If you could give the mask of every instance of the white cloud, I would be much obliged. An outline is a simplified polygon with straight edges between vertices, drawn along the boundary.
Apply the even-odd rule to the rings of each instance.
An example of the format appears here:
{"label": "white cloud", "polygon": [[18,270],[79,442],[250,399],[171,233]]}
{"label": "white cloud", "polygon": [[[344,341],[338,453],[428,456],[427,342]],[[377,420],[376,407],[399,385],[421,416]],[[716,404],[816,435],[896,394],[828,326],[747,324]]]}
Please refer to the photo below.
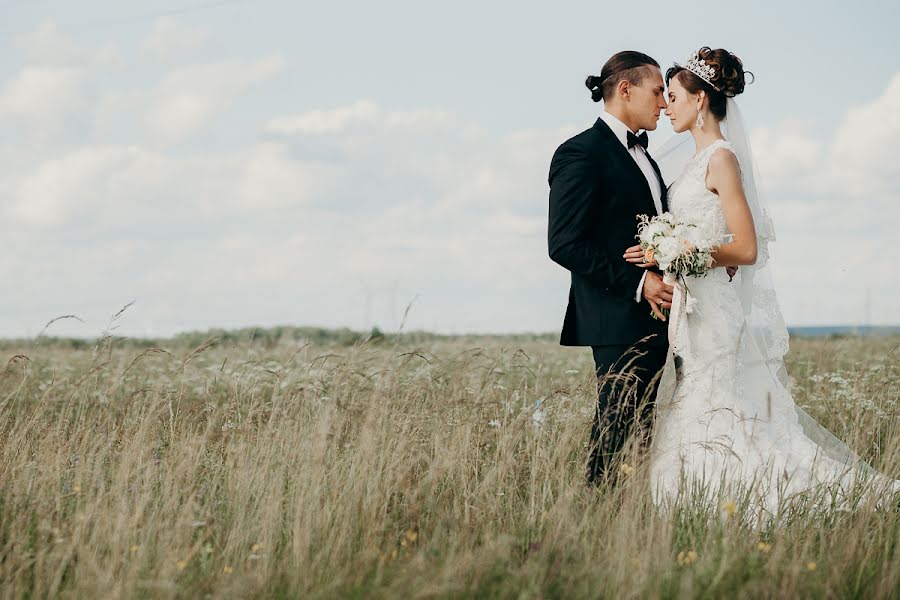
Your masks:
{"label": "white cloud", "polygon": [[[775,127],[756,128],[752,133],[752,141],[755,160],[767,184],[772,186],[797,184],[798,173],[813,172],[822,161],[824,153],[823,143],[808,133],[805,124],[787,121]],[[808,186],[812,181],[798,182]]]}
{"label": "white cloud", "polygon": [[161,143],[174,143],[191,136],[227,107],[239,95],[249,88],[274,76],[285,64],[285,60],[277,55],[257,60],[233,60],[179,68],[166,75],[151,95],[148,104],[148,112],[145,118],[146,133],[154,140]]}
{"label": "white cloud", "polygon": [[0,96],[0,119],[18,121],[35,126],[45,131],[56,128],[69,114],[78,108],[82,99],[82,86],[83,76],[81,70],[73,67],[59,67],[27,66],[6,84]]}
{"label": "white cloud", "polygon": [[851,108],[833,130],[815,136],[795,122],[786,122],[771,128],[753,131],[754,150],[779,235],[774,249],[776,278],[788,321],[794,323],[857,322],[864,318],[863,307],[868,294],[876,308],[873,315],[876,322],[900,322],[900,313],[893,308],[893,299],[900,295],[900,281],[885,275],[885,248],[891,247],[900,221],[900,210],[895,199],[900,195],[900,174],[896,166],[900,160],[900,80],[899,73],[893,77],[883,92],[872,101]]}
{"label": "white cloud", "polygon": [[[447,330],[553,330],[560,327],[568,292],[568,274],[546,256],[547,169],[554,148],[581,127],[523,130],[500,134],[442,107],[393,107],[362,98],[281,115],[263,112],[245,92],[273,78],[286,64],[280,56],[185,65],[184,56],[201,45],[207,33],[162,19],[133,49],[134,70],[118,73],[96,58],[100,51],[73,45],[52,25],[34,33],[28,45],[31,58],[0,91],[0,120],[53,130],[87,113],[86,132],[66,129],[45,147],[27,137],[0,142],[0,230],[8,249],[0,259],[0,279],[16,282],[5,298],[19,313],[0,313],[0,335],[33,331],[56,314],[94,312],[103,318],[77,333],[94,334],[125,301],[138,300],[123,322],[124,332],[166,334],[180,328],[282,323],[363,326],[369,298],[375,323],[388,327],[397,324],[405,303],[418,295],[407,326]],[[754,145],[778,229],[775,276],[790,323],[831,322],[856,318],[866,287],[871,287],[876,321],[893,319],[878,307],[891,307],[900,289],[877,259],[892,243],[897,217],[898,102],[899,75],[878,98],[852,109],[830,131],[812,131],[798,119],[754,131]],[[226,146],[200,135],[214,125],[230,131]],[[81,54],[81,61],[66,61],[66,54]]]}
{"label": "white cloud", "polygon": [[448,125],[452,119],[446,111],[421,109],[413,110],[385,111],[372,102],[364,99],[349,106],[320,110],[313,110],[300,114],[271,119],[265,128],[268,133],[290,136],[301,135],[326,135],[344,133],[352,129],[375,126],[384,129],[406,129],[424,133],[430,129]]}
{"label": "white cloud", "polygon": [[112,221],[129,209],[128,203],[135,199],[134,191],[144,189],[150,181],[158,178],[166,160],[137,147],[85,147],[57,159],[49,160],[14,183],[7,178],[4,187],[9,194],[8,216],[15,224],[27,227],[46,228],[60,227],[67,224],[76,225],[85,217],[94,222]]}
{"label": "white cloud", "polygon": [[333,169],[328,166],[311,161],[303,161],[291,156],[286,147],[275,143],[262,143],[246,156],[239,168],[242,175],[234,190],[234,197],[238,206],[246,210],[278,210],[287,207],[297,207],[306,204],[326,187],[328,181],[333,175]]}
{"label": "white cloud", "polygon": [[827,139],[812,135],[802,123],[793,121],[783,122],[774,127],[756,129],[753,133],[754,153],[767,184],[830,193],[837,193],[855,198],[863,198],[894,192],[900,184],[897,162],[900,157],[900,73],[893,77],[884,91],[874,100],[862,105],[851,107]]}
{"label": "white cloud", "polygon": [[33,30],[16,38],[16,45],[23,57],[19,70],[5,82],[0,97],[0,118],[6,127],[11,124],[17,128],[16,133],[24,136],[16,146],[21,150],[25,147],[65,141],[65,137],[89,135],[92,108],[98,82],[126,63],[124,55],[113,45],[89,46],[68,36],[53,22],[47,21],[40,24]]}
{"label": "white cloud", "polygon": [[205,27],[193,27],[186,25],[172,17],[166,16],[156,20],[151,31],[145,39],[142,46],[143,53],[163,59],[177,59],[203,46],[211,37],[209,29]]}
{"label": "white cloud", "polygon": [[208,156],[177,157],[138,146],[86,146],[45,162],[22,174],[8,174],[0,180],[0,193],[4,197],[5,227],[17,230],[96,230],[113,229],[133,231],[178,225],[171,220],[178,219],[203,234],[204,227],[214,228],[217,221],[236,219],[248,223],[278,220],[269,211],[287,210],[294,214],[322,190],[332,175],[328,166],[293,159],[282,145],[269,142],[255,145],[245,150]]}
{"label": "white cloud", "polygon": [[361,100],[350,106],[326,110],[314,110],[298,115],[272,119],[266,127],[266,132],[284,135],[304,135],[331,134],[338,133],[355,124],[367,124],[372,123],[378,118],[379,110],[375,104],[366,100]]}
{"label": "white cloud", "polygon": [[[308,135],[280,136],[236,152],[178,153],[136,145],[86,146],[44,162],[29,172],[8,175],[0,181],[0,194],[8,198],[5,222],[10,230],[26,231],[33,240],[44,232],[79,232],[92,240],[89,248],[54,241],[60,258],[90,267],[98,278],[140,300],[145,316],[173,324],[173,306],[159,295],[173,289],[182,313],[195,320],[202,305],[210,308],[203,314],[215,321],[289,319],[295,322],[360,325],[356,304],[361,283],[398,280],[403,297],[422,296],[410,322],[431,328],[434,316],[443,314],[459,326],[478,323],[455,296],[479,287],[495,301],[500,294],[523,294],[551,280],[565,281],[565,276],[545,257],[544,224],[547,155],[563,136],[560,132],[520,133],[498,139],[476,134],[440,110],[376,110],[367,130],[349,129],[332,136],[313,136],[322,146],[307,146]],[[61,280],[39,271],[31,275],[33,289],[52,296]],[[94,247],[108,247],[127,253],[132,269],[123,273],[121,261],[98,257]],[[439,137],[421,136],[416,123],[448,123]],[[275,304],[267,315],[259,316],[259,289]],[[8,275],[15,278],[21,265],[10,264]],[[303,314],[293,315],[290,306],[303,306]],[[355,140],[343,145],[331,137]],[[330,114],[353,113],[334,108]],[[222,297],[234,300],[223,306]]]}
{"label": "white cloud", "polygon": [[892,77],[885,91],[873,101],[858,107],[852,107],[836,131],[830,150],[828,169],[831,184],[838,185],[845,194],[862,197],[872,194],[896,194],[900,185],[900,171],[897,166],[900,159],[900,72]]}
{"label": "white cloud", "polygon": [[122,67],[126,62],[124,55],[115,46],[107,45],[91,48],[79,43],[62,31],[57,24],[51,21],[46,21],[41,23],[32,31],[19,36],[16,41],[19,48],[24,54],[25,61],[28,65],[83,67]]}

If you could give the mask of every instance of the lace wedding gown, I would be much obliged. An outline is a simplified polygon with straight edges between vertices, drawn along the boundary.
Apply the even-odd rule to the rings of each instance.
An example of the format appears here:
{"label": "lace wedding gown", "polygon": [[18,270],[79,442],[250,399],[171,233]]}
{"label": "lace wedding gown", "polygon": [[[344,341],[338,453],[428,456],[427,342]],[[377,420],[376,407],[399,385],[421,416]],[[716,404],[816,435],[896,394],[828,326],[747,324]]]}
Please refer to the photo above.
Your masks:
{"label": "lace wedding gown", "polygon": [[[768,518],[781,513],[803,494],[808,508],[846,510],[852,507],[854,485],[869,490],[882,503],[891,503],[892,492],[900,491],[900,483],[877,473],[797,407],[779,376],[764,359],[748,334],[748,325],[738,296],[740,271],[731,283],[724,268],[714,268],[704,277],[686,277],[685,282],[693,306],[688,310],[684,290],[677,286],[668,330],[673,358],[666,369],[675,368],[675,389],[669,398],[664,384],[660,389],[650,463],[652,496],[659,507],[668,508],[687,497],[714,505],[729,499],[753,507],[749,513]],[[734,149],[727,140],[717,140],[698,153],[673,185],[669,195],[670,210],[678,219],[698,225],[708,239],[723,239],[728,232],[725,218],[718,196],[706,188],[705,179],[710,156],[719,148]]]}

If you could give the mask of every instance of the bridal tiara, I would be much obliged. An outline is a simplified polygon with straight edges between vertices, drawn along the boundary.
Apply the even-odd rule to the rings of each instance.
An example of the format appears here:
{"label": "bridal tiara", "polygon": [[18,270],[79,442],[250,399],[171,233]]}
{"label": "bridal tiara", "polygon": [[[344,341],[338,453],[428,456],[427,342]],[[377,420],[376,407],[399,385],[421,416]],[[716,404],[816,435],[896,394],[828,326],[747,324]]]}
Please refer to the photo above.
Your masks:
{"label": "bridal tiara", "polygon": [[687,62],[685,68],[702,79],[716,91],[721,92],[720,88],[713,84],[711,80],[715,74],[715,70],[711,65],[707,65],[705,60],[701,59],[698,52],[694,51]]}

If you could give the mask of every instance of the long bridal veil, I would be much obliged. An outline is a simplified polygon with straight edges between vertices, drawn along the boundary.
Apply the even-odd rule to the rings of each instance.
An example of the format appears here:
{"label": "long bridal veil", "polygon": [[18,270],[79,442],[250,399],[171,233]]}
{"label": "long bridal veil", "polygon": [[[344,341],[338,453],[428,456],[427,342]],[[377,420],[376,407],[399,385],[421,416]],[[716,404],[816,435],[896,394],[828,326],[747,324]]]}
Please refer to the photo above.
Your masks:
{"label": "long bridal veil", "polygon": [[[755,265],[740,267],[733,283],[739,287],[739,295],[745,321],[743,333],[744,342],[738,359],[743,412],[761,416],[785,443],[787,451],[806,456],[812,450],[817,464],[826,463],[814,469],[816,481],[828,480],[852,484],[858,474],[871,476],[898,489],[900,483],[879,475],[844,443],[819,424],[794,402],[790,390],[791,381],[784,367],[784,358],[789,346],[788,334],[771,275],[770,242],[775,241],[775,231],[765,198],[760,193],[757,183],[757,170],[743,117],[735,98],[727,98],[726,117],[721,123],[722,134],[732,146],[739,162],[744,190],[753,217],[758,243],[758,258]],[[653,153],[667,185],[679,177],[694,154],[695,147],[691,133],[678,134]],[[667,393],[665,384],[660,393]]]}

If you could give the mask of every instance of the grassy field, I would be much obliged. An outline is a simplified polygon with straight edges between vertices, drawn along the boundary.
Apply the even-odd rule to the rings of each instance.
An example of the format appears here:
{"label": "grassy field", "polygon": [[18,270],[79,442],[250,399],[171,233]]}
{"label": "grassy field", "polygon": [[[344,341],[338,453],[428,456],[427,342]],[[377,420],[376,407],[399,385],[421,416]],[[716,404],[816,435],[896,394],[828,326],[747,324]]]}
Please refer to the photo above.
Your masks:
{"label": "grassy field", "polygon": [[[864,509],[823,524],[798,519],[778,529],[754,532],[726,515],[711,519],[686,511],[667,519],[656,514],[646,494],[647,474],[641,462],[614,493],[586,488],[583,473],[595,393],[589,349],[562,348],[547,339],[472,338],[395,341],[387,337],[357,345],[233,337],[201,344],[175,340],[148,347],[111,337],[88,345],[48,340],[0,343],[0,593],[4,597],[303,598],[576,598],[777,597],[888,598],[900,591],[900,520],[897,513]],[[900,478],[900,337],[793,340],[788,362],[798,403],[880,470]],[[547,416],[539,428],[532,419],[537,399],[543,400]]]}

